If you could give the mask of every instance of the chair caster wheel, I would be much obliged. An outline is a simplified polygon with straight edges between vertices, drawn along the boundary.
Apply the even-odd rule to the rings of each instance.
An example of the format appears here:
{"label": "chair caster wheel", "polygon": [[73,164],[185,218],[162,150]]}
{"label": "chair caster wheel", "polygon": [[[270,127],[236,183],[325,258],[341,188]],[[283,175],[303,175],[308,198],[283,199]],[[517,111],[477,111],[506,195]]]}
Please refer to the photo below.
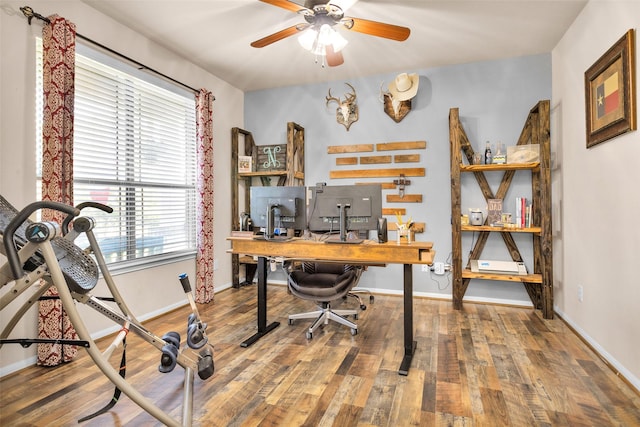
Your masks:
{"label": "chair caster wheel", "polygon": [[212,351],[208,347],[200,353],[200,357],[198,361],[198,375],[201,380],[205,380],[212,376],[214,372],[214,364]]}
{"label": "chair caster wheel", "polygon": [[354,320],[358,320],[358,316],[359,317],[357,313],[353,315]]}
{"label": "chair caster wheel", "polygon": [[367,309],[367,306],[363,304],[361,306],[360,304],[360,309],[364,311],[365,310]]}
{"label": "chair caster wheel", "polygon": [[351,328],[351,335],[353,336],[357,335],[358,331],[356,328]]}
{"label": "chair caster wheel", "polygon": [[162,349],[162,353],[160,363],[158,367],[159,372],[164,373],[170,372],[175,368],[177,360],[178,352],[178,347],[172,344],[165,344]]}
{"label": "chair caster wheel", "polygon": [[294,320],[292,319],[288,319],[288,323],[289,325],[293,325],[294,324]]}
{"label": "chair caster wheel", "polygon": [[307,332],[306,335],[307,340],[311,340],[313,338],[313,334],[311,332]]}
{"label": "chair caster wheel", "polygon": [[369,298],[371,303],[375,302],[374,301],[374,296],[372,295],[371,294],[370,298]]}
{"label": "chair caster wheel", "polygon": [[190,348],[195,349],[199,349],[203,347],[208,341],[207,337],[198,325],[193,322],[188,328],[187,343]]}

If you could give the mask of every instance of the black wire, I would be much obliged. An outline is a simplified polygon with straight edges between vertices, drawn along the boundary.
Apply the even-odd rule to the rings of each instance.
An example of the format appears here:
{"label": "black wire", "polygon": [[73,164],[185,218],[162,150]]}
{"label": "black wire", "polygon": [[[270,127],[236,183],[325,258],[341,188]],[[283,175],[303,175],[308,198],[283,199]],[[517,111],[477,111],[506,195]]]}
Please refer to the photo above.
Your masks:
{"label": "black wire", "polygon": [[[121,395],[121,391],[116,385],[113,396],[107,405],[106,405],[101,409],[93,413],[78,420],[78,424],[91,419],[92,419],[107,412],[116,405]],[[123,340],[123,350],[120,365],[119,371],[119,375],[124,379],[126,374],[126,336]]]}

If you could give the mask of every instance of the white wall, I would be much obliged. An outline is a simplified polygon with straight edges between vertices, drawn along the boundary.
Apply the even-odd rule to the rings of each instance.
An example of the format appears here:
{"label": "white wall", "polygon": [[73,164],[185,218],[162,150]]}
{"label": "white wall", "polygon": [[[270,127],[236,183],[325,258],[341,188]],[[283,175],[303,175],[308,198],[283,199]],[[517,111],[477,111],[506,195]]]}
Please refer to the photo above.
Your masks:
{"label": "white wall", "polygon": [[[230,128],[243,125],[243,92],[192,64],[186,59],[157,46],[147,39],[76,0],[72,1],[30,1],[29,5],[37,12],[45,16],[57,14],[77,24],[77,32],[163,73],[196,89],[207,88],[217,97],[214,103],[214,118],[215,228],[218,232],[215,239],[215,258],[219,260],[219,268],[215,273],[215,287],[219,289],[229,285],[231,278],[230,256],[225,252],[228,246],[226,239],[231,221],[227,202],[230,198]],[[34,160],[35,147],[34,108],[35,64],[34,39],[41,34],[41,23],[34,19],[30,27],[19,9],[25,2],[1,1],[0,12],[1,65],[0,74],[0,193],[18,208],[36,200],[36,186]],[[192,260],[117,276],[116,281],[128,304],[138,317],[143,318],[159,314],[169,308],[185,303],[186,299],[176,276],[184,271],[194,277],[196,269]],[[35,346],[26,350],[18,346],[3,346],[0,366],[0,376],[32,363],[35,359]],[[33,309],[12,335],[16,337],[34,337],[36,329],[36,314]],[[89,331],[99,333],[114,324],[90,312],[87,316]],[[3,326],[8,321],[10,313],[2,313],[0,319]],[[99,284],[95,294],[101,295],[100,290],[103,286]]]}
{"label": "white wall", "polygon": [[[591,0],[553,51],[552,145],[558,148],[559,173],[555,173],[553,195],[555,210],[555,304],[558,311],[638,388],[640,388],[640,283],[637,264],[640,259],[640,230],[637,225],[640,208],[640,193],[637,186],[640,181],[640,131],[629,133],[587,149],[585,139],[586,128],[585,119],[584,72],[629,29],[640,27],[640,1],[599,1]],[[581,285],[584,291],[583,302],[578,301],[578,289]],[[639,64],[636,58],[636,84],[640,81]]]}

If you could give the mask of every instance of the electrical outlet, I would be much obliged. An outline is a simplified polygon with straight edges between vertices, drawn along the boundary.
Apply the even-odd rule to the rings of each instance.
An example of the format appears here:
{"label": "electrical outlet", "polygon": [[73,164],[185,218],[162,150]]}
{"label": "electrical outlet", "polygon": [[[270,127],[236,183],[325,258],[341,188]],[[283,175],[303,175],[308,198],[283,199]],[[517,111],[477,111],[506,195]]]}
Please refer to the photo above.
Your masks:
{"label": "electrical outlet", "polygon": [[213,264],[213,271],[218,270],[219,266],[219,261],[218,259],[214,259]]}
{"label": "electrical outlet", "polygon": [[444,263],[440,262],[436,262],[434,265],[434,273],[437,275],[444,275],[445,271],[445,267]]}
{"label": "electrical outlet", "polygon": [[584,293],[584,289],[582,285],[579,285],[578,288],[578,300],[579,302],[583,302]]}
{"label": "electrical outlet", "polygon": [[421,265],[421,271],[424,272],[429,272],[430,270],[430,266],[426,264],[422,264],[424,265]]}

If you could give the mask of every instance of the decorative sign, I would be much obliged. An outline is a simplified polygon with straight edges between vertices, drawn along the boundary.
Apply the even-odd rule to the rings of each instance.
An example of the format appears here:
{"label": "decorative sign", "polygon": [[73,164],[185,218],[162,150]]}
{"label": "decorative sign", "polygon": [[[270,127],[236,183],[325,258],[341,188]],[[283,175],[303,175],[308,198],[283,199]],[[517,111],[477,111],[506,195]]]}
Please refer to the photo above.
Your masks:
{"label": "decorative sign", "polygon": [[278,145],[257,146],[257,152],[256,171],[282,171],[286,170],[286,154],[287,144],[276,144]]}

